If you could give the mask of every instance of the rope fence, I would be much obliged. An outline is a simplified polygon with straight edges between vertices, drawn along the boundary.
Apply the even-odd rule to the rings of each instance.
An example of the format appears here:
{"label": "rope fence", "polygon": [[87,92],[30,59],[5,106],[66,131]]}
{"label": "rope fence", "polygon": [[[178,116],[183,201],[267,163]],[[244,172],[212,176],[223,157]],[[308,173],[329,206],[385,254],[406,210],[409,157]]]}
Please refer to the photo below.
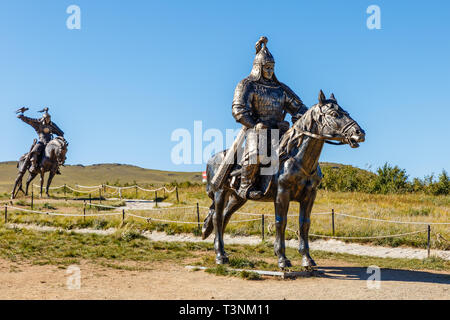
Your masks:
{"label": "rope fence", "polygon": [[[97,185],[91,186],[87,186],[75,184],[75,188],[65,184],[60,186],[50,187],[47,189],[52,190],[58,190],[63,189],[64,195],[65,200],[67,200],[67,191],[69,191],[80,194],[86,194],[91,198],[93,193],[97,193],[101,203],[102,195],[103,190],[103,195],[108,194],[111,198],[111,196],[118,195],[121,200],[123,197],[122,191],[135,189],[135,198],[138,199],[138,189],[142,192],[149,193],[154,193],[154,200],[157,205],[158,201],[158,191],[163,191],[165,197],[166,197],[166,193],[170,194],[175,192],[177,203],[179,203],[179,199],[178,186],[173,187],[175,188],[170,189],[165,186],[153,189],[147,189],[140,186],[136,184],[131,186],[113,186],[106,184]],[[32,184],[32,189],[31,196],[33,202],[34,194],[34,187],[39,189],[42,187],[40,185]],[[108,189],[115,190],[111,192],[107,192]],[[76,200],[75,198],[70,200]],[[108,200],[113,200],[111,199],[105,199]]]}
{"label": "rope fence", "polygon": [[[87,204],[85,200],[82,214],[70,214],[54,212],[48,212],[33,210],[33,194],[32,192],[31,209],[28,209],[5,205],[4,210],[6,224],[8,217],[8,209],[37,214],[52,216],[79,217],[89,217],[112,216],[122,215],[122,221],[128,216],[139,219],[145,220],[149,223],[156,222],[197,225],[200,232],[201,230],[200,209],[206,209],[208,214],[210,208],[205,206],[199,206],[199,204],[181,207],[177,207],[157,208],[157,192],[162,190],[169,193],[176,192],[178,202],[178,186],[169,191],[165,186],[155,189],[146,189],[137,185],[122,187],[112,186],[104,184],[103,185],[89,186],[75,185],[76,189],[66,185],[49,188],[53,190],[64,188],[64,193],[66,189],[83,194],[89,194],[89,204],[90,208],[94,207],[101,208],[122,210],[121,212],[95,213],[86,214],[86,208]],[[427,244],[428,256],[430,256],[430,237],[432,225],[450,225],[450,222],[436,222],[410,221],[390,220],[366,217],[337,212],[333,209],[328,212],[322,212],[310,213],[313,215],[331,215],[332,235],[309,234],[310,236],[320,238],[350,240],[364,240],[403,237],[427,232]],[[128,212],[133,209],[123,207],[111,206],[102,204],[92,203],[91,194],[98,191],[100,194],[100,203],[101,201],[101,191],[107,188],[115,189],[114,193],[119,193],[120,197],[122,191],[131,189],[140,190],[144,192],[155,192],[155,208],[151,209],[134,209],[137,210],[152,213],[156,212],[161,213],[171,211],[179,211],[184,210],[183,214],[186,215],[186,210],[195,209],[187,213],[197,215],[197,221],[172,220],[140,215]],[[426,225],[427,229],[404,233],[387,235],[357,237],[335,236],[335,216],[340,216],[352,219],[395,224]],[[261,221],[261,236],[264,241],[265,234],[265,221],[267,218],[274,219],[276,215],[270,215],[238,211],[234,214],[255,217],[247,219],[241,220],[240,219],[229,221],[229,223],[243,223]],[[287,217],[299,217],[299,214],[287,214]],[[299,232],[289,228],[285,228],[299,236]],[[272,224],[271,222],[268,226],[269,232]]]}

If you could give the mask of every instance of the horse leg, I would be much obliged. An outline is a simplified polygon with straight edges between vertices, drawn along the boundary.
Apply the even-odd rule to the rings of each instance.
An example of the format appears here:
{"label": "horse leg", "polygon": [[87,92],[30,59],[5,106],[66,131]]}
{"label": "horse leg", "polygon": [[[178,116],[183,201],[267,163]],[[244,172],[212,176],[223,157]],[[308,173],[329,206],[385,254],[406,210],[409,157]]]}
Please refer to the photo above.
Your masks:
{"label": "horse leg", "polygon": [[289,207],[290,195],[289,191],[284,189],[283,187],[279,186],[276,196],[275,201],[275,216],[276,236],[274,244],[274,251],[278,258],[278,265],[280,269],[292,266],[290,260],[286,258],[285,251],[285,233],[287,222],[287,214]]}
{"label": "horse leg", "polygon": [[26,186],[25,196],[26,195],[28,195],[29,184],[30,184],[32,180],[36,177],[37,173],[36,172],[34,173],[29,173],[29,175],[27,179]]}
{"label": "horse leg", "polygon": [[247,200],[243,199],[239,197],[234,193],[229,197],[229,199],[224,210],[223,230],[222,231],[224,234],[227,225],[233,214],[246,203]]}
{"label": "horse leg", "polygon": [[316,264],[309,254],[309,243],[308,236],[311,223],[310,217],[313,205],[317,192],[317,190],[313,188],[305,197],[300,203],[299,225],[300,233],[299,253],[302,255],[302,267],[312,268],[316,266]]}
{"label": "horse leg", "polygon": [[213,218],[213,222],[215,234],[214,245],[216,256],[216,264],[224,264],[229,262],[229,261],[224,249],[223,232],[223,213],[224,207],[226,200],[227,192],[223,190],[218,190],[220,191],[215,192],[214,196],[215,210]]}
{"label": "horse leg", "polygon": [[43,189],[44,177],[44,172],[41,171],[40,174],[40,197],[42,198]]}
{"label": "horse leg", "polygon": [[[20,171],[15,181],[15,183],[13,189],[11,193],[11,199],[14,199],[17,195],[22,186],[22,181],[24,173]],[[19,191],[18,189],[17,192],[16,194],[16,190],[19,185],[20,187]]]}
{"label": "horse leg", "polygon": [[49,190],[52,180],[54,177],[56,173],[56,171],[52,170],[51,170],[49,174],[49,175],[46,187],[46,194],[49,198],[50,197],[49,192]]}

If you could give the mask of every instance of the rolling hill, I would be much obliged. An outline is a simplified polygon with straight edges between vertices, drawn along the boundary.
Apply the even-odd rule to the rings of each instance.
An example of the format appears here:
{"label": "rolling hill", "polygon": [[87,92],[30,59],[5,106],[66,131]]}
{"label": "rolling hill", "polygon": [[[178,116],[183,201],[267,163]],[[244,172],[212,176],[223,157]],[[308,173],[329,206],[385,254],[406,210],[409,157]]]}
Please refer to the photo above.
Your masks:
{"label": "rolling hill", "polygon": [[[202,172],[186,172],[164,171],[151,169],[147,169],[132,165],[124,164],[95,164],[93,165],[67,165],[61,169],[62,174],[55,177],[51,186],[59,186],[63,184],[72,185],[78,184],[83,185],[96,185],[108,182],[111,184],[117,182],[121,184],[127,183],[132,184],[135,182],[139,184],[152,184],[156,186],[172,182],[183,182],[188,181],[198,183],[202,181]],[[16,161],[9,161],[7,162],[0,162],[0,192],[10,192],[17,174]],[[345,165],[333,163],[323,162],[319,165],[326,167],[340,168]],[[32,183],[39,184],[39,177],[36,177]]]}
{"label": "rolling hill", "polygon": [[[149,184],[160,185],[176,181],[179,182],[189,181],[194,182],[201,182],[202,178],[201,172],[176,172],[146,169],[132,165],[122,164],[96,164],[87,166],[79,165],[68,165],[61,168],[61,175],[55,176],[52,185],[57,186],[64,184],[71,185],[79,184],[82,185],[96,185],[107,182],[111,184],[116,182],[133,184],[135,182],[139,184]],[[11,190],[17,174],[16,161],[10,161],[8,162],[0,162],[0,192],[6,192]],[[39,177],[36,177],[33,183],[39,183]]]}

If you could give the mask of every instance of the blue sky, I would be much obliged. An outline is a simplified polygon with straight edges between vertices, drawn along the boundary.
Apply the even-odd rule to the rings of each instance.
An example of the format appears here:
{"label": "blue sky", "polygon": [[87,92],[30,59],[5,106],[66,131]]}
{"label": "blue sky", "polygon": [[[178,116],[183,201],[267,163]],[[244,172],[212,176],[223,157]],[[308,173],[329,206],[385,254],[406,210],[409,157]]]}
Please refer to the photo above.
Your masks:
{"label": "blue sky", "polygon": [[[2,45],[0,52],[0,116],[2,120],[3,143],[0,161],[14,160],[27,151],[35,135],[34,131],[15,117],[14,110],[22,106],[30,106],[29,116],[38,116],[36,111],[45,106],[50,107],[52,118],[64,131],[70,144],[67,164],[127,163],[153,169],[192,171],[203,170],[204,165],[174,165],[169,154],[175,143],[170,140],[171,133],[179,127],[193,131],[194,120],[203,120],[203,129],[214,128],[222,130],[238,127],[231,114],[231,103],[235,85],[250,72],[254,54],[254,44],[262,34],[269,38],[268,46],[276,60],[275,72],[280,80],[288,85],[310,106],[316,103],[319,90],[323,89],[326,94],[333,92],[340,103],[366,131],[367,139],[359,148],[325,146],[321,161],[339,162],[373,170],[387,162],[405,168],[410,176],[418,177],[450,169],[449,127],[450,111],[450,3],[446,1],[277,1],[87,1],[83,0],[59,1],[1,1],[0,8],[0,38]],[[81,9],[81,30],[66,29],[66,7],[76,3]],[[367,6],[377,4],[381,10],[381,30],[369,30],[366,26]]]}

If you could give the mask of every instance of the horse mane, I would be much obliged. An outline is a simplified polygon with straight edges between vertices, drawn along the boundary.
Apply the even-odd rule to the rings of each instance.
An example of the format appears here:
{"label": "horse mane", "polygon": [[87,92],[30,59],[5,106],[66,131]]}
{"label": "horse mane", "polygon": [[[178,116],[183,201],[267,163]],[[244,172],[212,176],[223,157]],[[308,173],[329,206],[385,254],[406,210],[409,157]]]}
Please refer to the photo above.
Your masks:
{"label": "horse mane", "polygon": [[49,157],[52,148],[60,149],[61,150],[67,148],[68,144],[64,137],[58,136],[57,136],[49,142],[48,143],[45,150],[45,155]]}
{"label": "horse mane", "polygon": [[314,105],[304,113],[284,135],[283,135],[279,145],[279,156],[280,162],[284,161],[288,156],[294,147],[299,147],[303,141],[304,133],[302,132],[306,131],[310,132],[313,126],[314,122],[314,118],[313,113],[317,105]]}

